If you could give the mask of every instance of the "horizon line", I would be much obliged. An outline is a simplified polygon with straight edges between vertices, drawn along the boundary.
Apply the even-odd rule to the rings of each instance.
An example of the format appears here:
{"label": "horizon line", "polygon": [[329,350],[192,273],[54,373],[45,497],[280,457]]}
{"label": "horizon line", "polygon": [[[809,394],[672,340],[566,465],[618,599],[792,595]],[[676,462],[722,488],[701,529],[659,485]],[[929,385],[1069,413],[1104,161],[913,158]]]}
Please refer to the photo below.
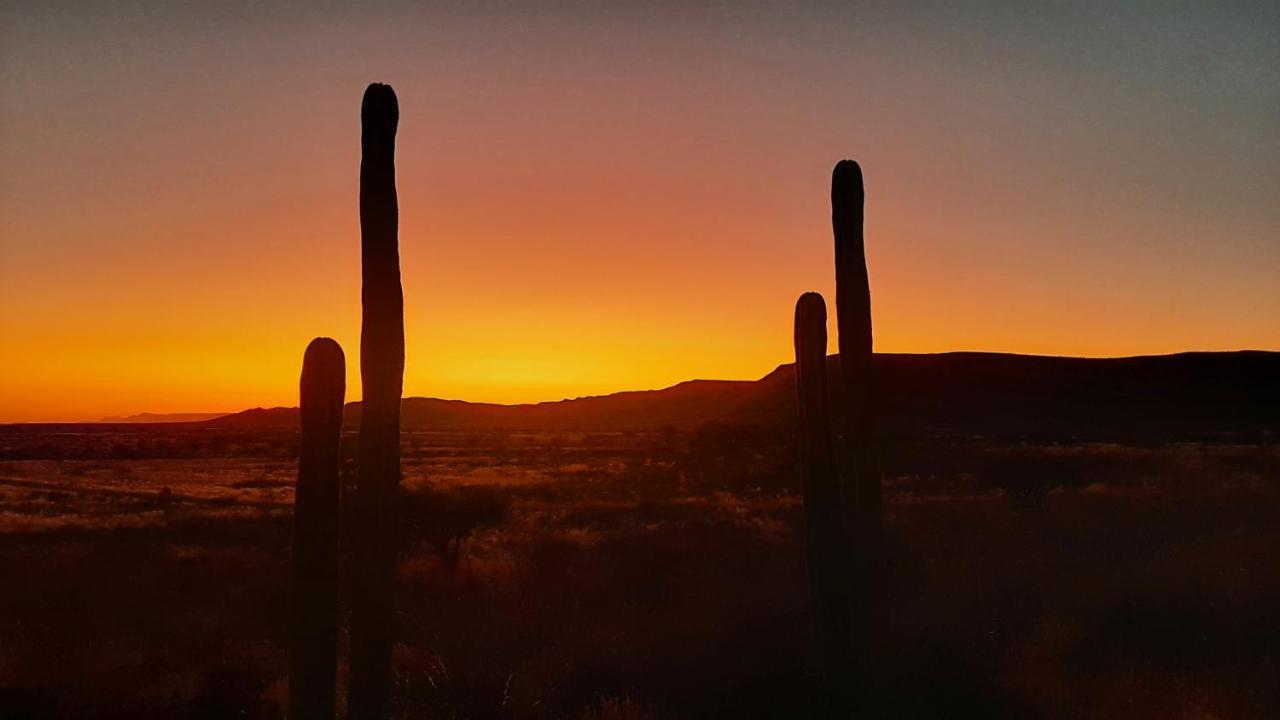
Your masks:
{"label": "horizon line", "polygon": [[[1069,360],[1135,360],[1153,358],[1165,358],[1192,355],[1217,355],[1253,353],[1266,354],[1280,353],[1280,349],[1239,348],[1230,350],[1187,350],[1165,353],[1085,356],[978,350],[953,350],[937,352],[873,352],[874,355],[901,356],[997,355],[1001,356]],[[770,371],[753,379],[692,378],[661,387],[624,389],[578,396],[525,402],[507,403],[450,398],[427,395],[402,395],[402,400],[427,400],[499,407],[526,407],[608,397],[622,394],[666,391],[689,383],[707,382],[724,383],[753,383],[762,381],[783,368],[795,365],[793,361],[776,364]],[[64,420],[30,420],[0,421],[0,426],[25,425],[64,425],[131,424],[128,419],[148,416],[161,417],[192,415],[209,416],[201,420],[172,421],[168,424],[196,423],[251,411],[296,410],[296,405],[249,406],[238,410],[216,411],[177,410],[169,412],[143,411],[102,416],[96,419]],[[362,399],[344,400],[343,407],[361,403]],[[838,353],[827,353],[828,360],[839,357]],[[163,420],[151,424],[166,424]]]}

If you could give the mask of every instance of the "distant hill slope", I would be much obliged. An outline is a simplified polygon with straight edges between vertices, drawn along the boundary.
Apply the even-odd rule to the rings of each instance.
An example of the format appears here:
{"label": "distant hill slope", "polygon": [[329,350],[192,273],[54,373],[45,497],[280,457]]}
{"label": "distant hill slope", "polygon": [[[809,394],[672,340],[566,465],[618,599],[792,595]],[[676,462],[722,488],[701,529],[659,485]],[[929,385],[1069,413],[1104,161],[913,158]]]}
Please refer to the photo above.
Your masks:
{"label": "distant hill slope", "polygon": [[[614,394],[532,404],[506,405],[415,397],[402,400],[402,428],[425,430],[563,430],[608,431],[658,429],[666,426],[689,427],[725,420],[727,415],[748,407],[761,390],[760,381],[718,381],[694,380],[659,390],[622,392]],[[280,426],[297,424],[297,408],[258,408],[212,420],[208,424],[223,426]],[[359,426],[360,403],[348,403],[345,409],[345,422],[348,427]]]}
{"label": "distant hill slope", "polygon": [[144,412],[126,416],[110,416],[102,418],[99,422],[103,424],[156,424],[198,422],[218,418],[228,415],[228,413],[156,413]]}
{"label": "distant hill slope", "polygon": [[[1225,433],[1280,432],[1280,352],[1242,351],[1108,359],[1069,358],[988,353],[882,354],[876,356],[882,427],[890,435],[931,435],[1082,438],[1196,438]],[[402,424],[406,429],[437,430],[621,431],[695,427],[709,424],[787,426],[795,422],[794,366],[785,364],[758,381],[688,381],[669,388],[525,405],[501,405],[409,397],[403,401]],[[295,408],[254,409],[207,422],[217,426],[293,426],[298,422]],[[359,403],[351,403],[345,408],[348,428],[359,424]],[[834,372],[839,364],[834,356],[829,361]]]}

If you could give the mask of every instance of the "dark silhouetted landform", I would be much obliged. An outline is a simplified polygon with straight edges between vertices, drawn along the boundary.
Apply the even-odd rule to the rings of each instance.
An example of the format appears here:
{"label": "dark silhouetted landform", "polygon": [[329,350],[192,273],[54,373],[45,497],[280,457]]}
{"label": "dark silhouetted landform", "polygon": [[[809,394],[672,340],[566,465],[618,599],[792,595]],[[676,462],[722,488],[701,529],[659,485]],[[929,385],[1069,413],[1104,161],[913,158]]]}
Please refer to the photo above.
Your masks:
{"label": "dark silhouetted landform", "polygon": [[[890,436],[968,436],[1103,439],[1111,438],[1196,439],[1227,433],[1280,432],[1280,352],[1242,351],[1099,359],[965,352],[934,354],[876,354],[875,359],[881,391],[894,399],[882,405],[881,431]],[[546,431],[652,431],[670,427],[686,429],[710,424],[784,426],[796,423],[794,366],[786,364],[757,381],[693,380],[660,390],[626,392],[537,404],[503,405],[417,397],[403,399],[402,426],[409,430],[462,431],[485,430]],[[252,409],[205,422],[224,427],[297,427],[296,408]],[[347,428],[359,423],[359,402],[346,405]],[[837,392],[840,374],[832,372],[830,392]]]}
{"label": "dark silhouetted landform", "polygon": [[226,416],[227,412],[213,413],[154,413],[145,412],[126,416],[108,416],[101,419],[100,423],[111,424],[147,424],[193,422],[203,421]]}

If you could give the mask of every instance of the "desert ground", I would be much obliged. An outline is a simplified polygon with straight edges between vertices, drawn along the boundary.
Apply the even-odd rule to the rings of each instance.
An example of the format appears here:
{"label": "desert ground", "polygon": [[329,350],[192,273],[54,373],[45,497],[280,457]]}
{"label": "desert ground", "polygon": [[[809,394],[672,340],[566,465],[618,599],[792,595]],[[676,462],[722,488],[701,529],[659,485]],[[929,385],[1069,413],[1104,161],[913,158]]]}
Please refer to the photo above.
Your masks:
{"label": "desert ground", "polygon": [[[777,430],[712,427],[651,433],[405,432],[395,683],[401,717],[598,719],[791,717],[810,703],[809,631],[795,439]],[[1271,438],[1206,443],[1122,444],[1025,442],[938,438],[886,443],[883,456],[887,548],[880,662],[868,702],[884,717],[1134,718],[1266,718],[1280,710],[1280,450]],[[0,717],[279,718],[285,710],[292,487],[296,471],[296,431],[177,425],[7,426],[0,435]],[[343,450],[353,465],[356,436],[348,435]]]}

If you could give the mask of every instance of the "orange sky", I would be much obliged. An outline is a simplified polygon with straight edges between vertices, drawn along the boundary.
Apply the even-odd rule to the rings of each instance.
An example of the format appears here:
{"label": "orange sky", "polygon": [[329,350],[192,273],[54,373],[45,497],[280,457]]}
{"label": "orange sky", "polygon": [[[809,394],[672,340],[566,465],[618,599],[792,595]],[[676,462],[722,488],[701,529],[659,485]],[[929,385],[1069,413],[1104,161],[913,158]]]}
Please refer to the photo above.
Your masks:
{"label": "orange sky", "polygon": [[911,352],[968,349],[1080,355],[1122,355],[1198,349],[1280,349],[1280,114],[1280,53],[1273,5],[1221,14],[1144,10],[1003,10],[959,17],[946,5],[851,11],[838,4],[798,9],[553,3],[512,13],[484,2],[464,11],[390,5],[364,15],[332,9],[299,15],[280,9],[86,6],[0,9],[0,366],[0,421],[93,419],[137,412],[225,411],[295,402],[302,350],[314,335],[333,335],[349,353],[349,393],[358,393],[359,267],[357,200],[360,95],[369,80],[393,83],[402,102],[398,157],[407,341],[406,394],[512,403],[662,386],[695,377],[756,378],[790,359],[792,304],[803,290],[834,291],[827,185],[832,164],[842,156],[860,160],[868,183],[867,230],[878,350]]}

